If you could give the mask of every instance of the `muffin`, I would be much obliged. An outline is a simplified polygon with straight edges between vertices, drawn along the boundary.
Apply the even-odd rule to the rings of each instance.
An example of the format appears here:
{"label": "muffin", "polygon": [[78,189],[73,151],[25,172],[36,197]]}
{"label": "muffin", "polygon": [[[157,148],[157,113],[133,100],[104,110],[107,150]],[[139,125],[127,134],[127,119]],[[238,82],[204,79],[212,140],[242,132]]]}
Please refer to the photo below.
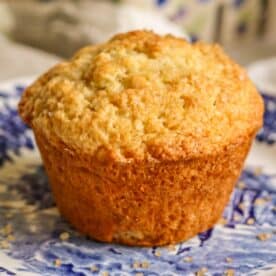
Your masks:
{"label": "muffin", "polygon": [[70,60],[56,65],[26,89],[19,104],[19,112],[24,121],[32,128],[48,175],[55,200],[60,212],[76,229],[94,239],[101,241],[143,246],[162,245],[184,241],[213,226],[221,216],[238,177],[255,134],[262,124],[263,102],[244,70],[227,56],[219,46],[200,42],[192,44],[182,39],[171,36],[160,36],[148,31],[135,31],[117,35],[104,44],[83,48]]}

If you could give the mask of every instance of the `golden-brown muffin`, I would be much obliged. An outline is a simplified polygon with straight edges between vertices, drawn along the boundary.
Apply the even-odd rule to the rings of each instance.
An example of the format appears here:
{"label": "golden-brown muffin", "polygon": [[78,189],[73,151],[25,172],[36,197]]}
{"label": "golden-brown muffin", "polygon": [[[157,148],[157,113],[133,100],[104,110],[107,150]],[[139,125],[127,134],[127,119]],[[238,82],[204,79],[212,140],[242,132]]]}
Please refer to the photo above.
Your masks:
{"label": "golden-brown muffin", "polygon": [[199,42],[194,44],[172,36],[160,36],[148,31],[135,31],[115,36],[107,43],[82,49],[69,61],[59,64],[46,73],[25,90],[19,105],[19,112],[24,121],[32,127],[49,177],[56,202],[60,211],[77,229],[97,240],[135,245],[160,245],[182,241],[212,226],[219,218],[228,200],[256,132],[262,124],[263,102],[244,70],[230,59],[219,46]]}

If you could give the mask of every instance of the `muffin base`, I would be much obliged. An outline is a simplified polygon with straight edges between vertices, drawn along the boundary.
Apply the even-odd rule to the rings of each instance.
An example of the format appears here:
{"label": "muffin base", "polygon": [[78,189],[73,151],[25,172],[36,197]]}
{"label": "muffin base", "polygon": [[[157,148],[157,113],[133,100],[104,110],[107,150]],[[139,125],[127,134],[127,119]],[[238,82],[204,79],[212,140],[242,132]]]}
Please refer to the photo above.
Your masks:
{"label": "muffin base", "polygon": [[138,162],[126,163],[110,162],[103,164],[87,156],[78,154],[67,148],[63,143],[53,145],[42,135],[35,132],[36,140],[42,156],[47,173],[49,177],[54,197],[61,214],[78,230],[93,239],[106,242],[113,242],[130,245],[141,246],[153,246],[171,244],[186,240],[201,232],[206,230],[213,226],[221,216],[224,208],[228,201],[249,149],[254,135],[245,136],[224,148],[218,153],[188,160],[153,163],[144,163]]}

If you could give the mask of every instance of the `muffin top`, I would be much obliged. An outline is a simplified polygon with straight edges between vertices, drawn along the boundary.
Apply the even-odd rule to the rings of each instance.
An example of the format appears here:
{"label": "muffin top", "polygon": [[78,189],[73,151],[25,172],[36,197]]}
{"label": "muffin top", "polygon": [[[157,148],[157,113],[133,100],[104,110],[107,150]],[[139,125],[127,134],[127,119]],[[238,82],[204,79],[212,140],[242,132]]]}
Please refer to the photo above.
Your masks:
{"label": "muffin top", "polygon": [[220,151],[226,146],[254,134],[262,124],[263,104],[260,96],[242,68],[231,60],[218,45],[210,45],[200,42],[192,44],[182,39],[171,36],[161,36],[149,31],[135,31],[117,35],[106,43],[81,49],[71,60],[60,63],[43,75],[25,90],[19,105],[19,112],[24,121],[34,129],[35,133],[44,135],[52,145],[63,145],[72,151],[94,157],[98,160],[105,161],[111,160],[121,162],[142,161],[168,161],[194,158],[204,154],[213,154]]}

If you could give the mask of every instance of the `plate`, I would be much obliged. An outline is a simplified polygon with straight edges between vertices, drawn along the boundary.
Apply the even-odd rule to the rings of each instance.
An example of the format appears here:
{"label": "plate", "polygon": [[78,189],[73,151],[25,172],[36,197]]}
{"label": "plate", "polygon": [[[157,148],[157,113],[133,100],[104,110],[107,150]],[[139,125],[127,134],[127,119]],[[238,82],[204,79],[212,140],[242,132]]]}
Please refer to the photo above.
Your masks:
{"label": "plate", "polygon": [[174,246],[146,248],[137,248],[94,242],[81,235],[72,228],[59,215],[50,192],[46,175],[30,129],[23,124],[17,113],[17,104],[24,87],[30,83],[32,79],[27,78],[10,81],[0,85],[0,275],[7,275],[134,275],[138,276],[171,275],[276,275],[276,114],[276,96],[263,94],[266,105],[265,124],[257,137],[235,189],[220,221],[215,227],[187,241]]}

